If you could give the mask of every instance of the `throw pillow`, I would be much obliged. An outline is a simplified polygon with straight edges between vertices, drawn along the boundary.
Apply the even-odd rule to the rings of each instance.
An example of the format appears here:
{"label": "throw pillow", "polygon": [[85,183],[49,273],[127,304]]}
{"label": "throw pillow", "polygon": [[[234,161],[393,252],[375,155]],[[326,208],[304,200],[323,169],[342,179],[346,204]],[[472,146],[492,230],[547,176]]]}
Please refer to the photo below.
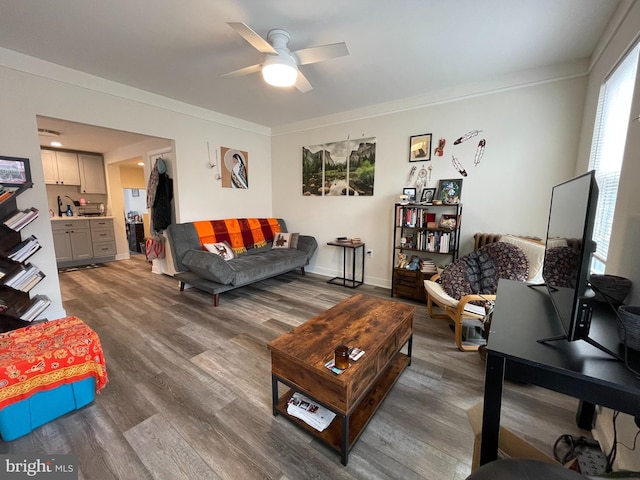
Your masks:
{"label": "throw pillow", "polygon": [[275,235],[272,248],[275,249],[281,248],[282,249],[293,249],[297,248],[299,233],[286,233],[280,232]]}
{"label": "throw pillow", "polygon": [[209,252],[214,253],[218,255],[222,258],[227,261],[236,257],[233,250],[227,242],[219,242],[217,243],[208,243],[203,245]]}

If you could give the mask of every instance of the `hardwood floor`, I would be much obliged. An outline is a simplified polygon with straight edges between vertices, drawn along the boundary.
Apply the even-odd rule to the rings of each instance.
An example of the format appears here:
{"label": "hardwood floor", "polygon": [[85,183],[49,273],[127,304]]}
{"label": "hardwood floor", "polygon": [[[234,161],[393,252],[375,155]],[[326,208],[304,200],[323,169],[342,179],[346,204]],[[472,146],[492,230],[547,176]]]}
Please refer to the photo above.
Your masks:
{"label": "hardwood floor", "polygon": [[[356,291],[328,284],[325,277],[294,272],[222,294],[219,308],[212,307],[212,297],[196,290],[178,291],[178,282],[170,277],[152,274],[143,256],[137,256],[129,260],[110,263],[101,268],[59,274],[66,313],[78,316],[99,333],[105,353],[109,383],[90,406],[62,417],[13,442],[0,442],[0,453],[69,453],[79,455],[80,479],[368,479],[464,479],[470,472],[473,437],[465,411],[483,398],[484,363],[476,352],[462,353],[455,348],[453,334],[446,321],[428,318],[425,304],[394,298],[416,306],[412,364],[401,376],[351,452],[348,467],[341,466],[339,455],[280,417],[271,416],[270,358],[266,343],[351,295]],[[550,454],[554,440],[563,433],[584,434],[573,423],[578,401],[533,386],[506,384],[502,423]],[[363,285],[356,292],[389,298],[389,290]]]}

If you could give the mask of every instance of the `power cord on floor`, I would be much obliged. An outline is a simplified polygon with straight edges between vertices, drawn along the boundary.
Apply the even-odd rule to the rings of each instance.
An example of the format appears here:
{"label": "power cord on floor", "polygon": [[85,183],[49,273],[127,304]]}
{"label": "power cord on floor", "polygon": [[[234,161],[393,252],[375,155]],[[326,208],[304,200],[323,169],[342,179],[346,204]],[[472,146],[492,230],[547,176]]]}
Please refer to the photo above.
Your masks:
{"label": "power cord on floor", "polygon": [[561,436],[556,440],[553,450],[555,459],[562,464],[566,465],[573,461],[571,468],[585,475],[601,474],[610,471],[608,462],[597,441],[583,436],[577,437],[566,434]]}

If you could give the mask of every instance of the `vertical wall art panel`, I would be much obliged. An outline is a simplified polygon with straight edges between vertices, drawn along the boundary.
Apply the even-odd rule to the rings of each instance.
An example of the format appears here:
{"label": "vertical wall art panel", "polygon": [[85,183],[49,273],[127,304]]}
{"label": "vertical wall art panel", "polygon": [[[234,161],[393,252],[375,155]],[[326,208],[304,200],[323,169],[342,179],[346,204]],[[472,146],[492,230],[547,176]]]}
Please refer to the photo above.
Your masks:
{"label": "vertical wall art panel", "polygon": [[374,185],[376,138],[372,137],[355,140],[348,140],[312,146],[303,146],[302,151],[302,193],[306,196],[372,196]]}
{"label": "vertical wall art panel", "polygon": [[222,187],[227,188],[233,188],[248,189],[248,152],[232,149],[225,147],[221,147],[222,165],[221,171],[222,177]]}

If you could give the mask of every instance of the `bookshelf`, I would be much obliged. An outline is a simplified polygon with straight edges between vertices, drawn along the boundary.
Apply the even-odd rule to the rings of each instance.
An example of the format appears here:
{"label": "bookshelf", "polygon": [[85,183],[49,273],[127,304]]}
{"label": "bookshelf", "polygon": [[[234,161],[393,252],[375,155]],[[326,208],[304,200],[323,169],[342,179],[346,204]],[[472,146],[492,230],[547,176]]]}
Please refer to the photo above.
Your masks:
{"label": "bookshelf", "polygon": [[41,248],[37,238],[33,235],[22,235],[39,215],[38,209],[30,208],[22,210],[17,207],[17,197],[32,186],[28,164],[28,159],[22,159],[0,156],[0,331],[8,331],[28,325],[40,315],[51,303],[50,299],[44,295],[31,295],[31,290],[46,276],[29,259]]}
{"label": "bookshelf", "polygon": [[[393,252],[392,267],[393,271],[392,280],[391,296],[397,295],[422,301],[426,301],[426,295],[424,290],[423,281],[436,273],[435,269],[439,265],[445,265],[458,258],[459,239],[462,214],[462,203],[437,205],[429,204],[395,204],[394,217]],[[406,260],[410,263],[413,257],[417,257],[421,260],[417,271],[398,266],[400,252],[406,256]]]}

